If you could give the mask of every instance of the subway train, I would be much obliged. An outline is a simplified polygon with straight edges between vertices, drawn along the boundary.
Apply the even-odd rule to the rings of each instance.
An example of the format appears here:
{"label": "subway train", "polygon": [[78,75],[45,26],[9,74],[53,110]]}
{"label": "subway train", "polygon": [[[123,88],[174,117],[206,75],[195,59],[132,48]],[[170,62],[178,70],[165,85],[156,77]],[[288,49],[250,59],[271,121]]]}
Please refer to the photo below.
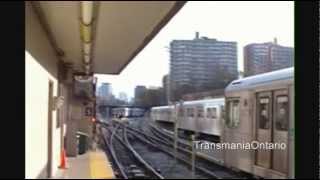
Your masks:
{"label": "subway train", "polygon": [[[224,102],[225,104],[224,98],[218,98],[214,99],[209,99],[183,102],[181,109],[179,104],[176,105],[179,112],[177,120],[178,128],[181,129],[201,133],[211,135],[220,136],[221,134],[223,113],[224,109]],[[170,106],[152,107],[151,112],[152,119],[159,121],[169,122],[173,122],[175,121],[173,117],[174,110],[174,106],[172,105]]]}
{"label": "subway train", "polygon": [[[283,145],[286,148],[280,149],[274,149],[275,146],[269,147],[271,149],[247,149],[243,148],[233,149],[225,149],[221,158],[224,165],[233,169],[249,173],[259,177],[268,178],[294,178],[294,67],[248,77],[232,81],[225,89],[224,99],[212,99],[195,101],[183,102],[178,114],[178,127],[183,130],[197,131],[207,134],[220,136],[220,143],[236,144],[253,143],[253,142]],[[174,113],[174,106],[163,106],[161,107],[153,107],[151,111],[151,119],[155,121],[166,121],[173,122],[168,117]],[[208,102],[215,102],[214,109],[208,109],[211,105],[207,106]],[[214,152],[210,153],[214,156]]]}
{"label": "subway train", "polygon": [[124,118],[140,117],[144,116],[145,110],[140,108],[133,108],[123,107],[119,107],[117,108],[113,108],[111,111],[113,117],[117,117],[122,116]]}

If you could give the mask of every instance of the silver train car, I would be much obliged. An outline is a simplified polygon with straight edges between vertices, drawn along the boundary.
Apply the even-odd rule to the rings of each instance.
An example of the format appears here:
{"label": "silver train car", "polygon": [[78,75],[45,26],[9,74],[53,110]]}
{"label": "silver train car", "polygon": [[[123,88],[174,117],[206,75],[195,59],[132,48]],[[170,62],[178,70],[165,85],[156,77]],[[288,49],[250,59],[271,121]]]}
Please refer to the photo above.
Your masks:
{"label": "silver train car", "polygon": [[119,117],[121,115],[123,117],[129,117],[130,113],[130,109],[129,108],[125,108],[119,107],[121,108],[113,108],[111,112],[112,112],[112,116],[115,117]]}
{"label": "silver train car", "polygon": [[179,123],[179,128],[187,130],[190,130],[194,132],[198,132],[211,135],[220,136],[223,123],[223,119],[224,103],[224,98],[218,98],[214,99],[210,99],[193,101],[187,101],[183,103],[183,107],[179,115],[180,120]]}
{"label": "silver train car", "polygon": [[[231,82],[225,89],[225,97],[217,101],[215,105],[209,105],[211,100],[204,100],[184,102],[182,110],[179,115],[182,117],[179,123],[179,128],[188,130],[201,132],[214,135],[220,135],[220,143],[240,144],[256,142],[261,143],[271,143],[285,145],[283,149],[227,149],[222,151],[222,160],[218,158],[225,166],[252,174],[264,178],[294,178],[294,68],[287,68],[280,70],[248,77]],[[152,107],[151,114],[152,121],[162,121],[173,122],[173,118],[170,118],[173,112],[173,106]],[[207,118],[210,111],[208,107],[218,107],[212,112],[218,112],[216,121]],[[216,152],[206,153],[214,158]],[[226,106],[224,112],[224,104]],[[215,113],[212,113],[213,118]]]}
{"label": "silver train car", "polygon": [[119,117],[121,115],[123,117],[129,118],[132,117],[140,117],[144,116],[145,110],[140,108],[132,108],[124,107],[120,107],[118,108],[113,108],[111,112],[113,117]]}
{"label": "silver train car", "polygon": [[271,72],[236,80],[230,83],[225,89],[226,107],[226,119],[223,131],[222,141],[229,143],[255,142],[286,144],[285,149],[265,149],[261,148],[254,150],[241,149],[233,150],[226,150],[224,156],[224,162],[226,166],[232,167],[265,178],[294,178],[294,85],[294,68],[287,68],[285,69]]}
{"label": "silver train car", "polygon": [[[218,98],[214,99],[209,99],[193,101],[184,101],[180,109],[180,104],[177,104],[176,107],[179,111],[177,120],[179,129],[191,131],[211,135],[220,136],[223,123],[224,102],[225,102],[224,98]],[[151,116],[154,121],[161,121],[174,123],[173,112],[174,114],[174,106],[162,106],[158,107],[153,107],[151,110]]]}
{"label": "silver train car", "polygon": [[143,117],[145,112],[145,110],[140,108],[130,108],[130,111],[129,116],[132,117]]}
{"label": "silver train car", "polygon": [[152,107],[151,110],[151,119],[155,121],[158,121],[169,122],[173,123],[174,121],[172,117],[173,110],[174,106],[160,106],[156,107]]}

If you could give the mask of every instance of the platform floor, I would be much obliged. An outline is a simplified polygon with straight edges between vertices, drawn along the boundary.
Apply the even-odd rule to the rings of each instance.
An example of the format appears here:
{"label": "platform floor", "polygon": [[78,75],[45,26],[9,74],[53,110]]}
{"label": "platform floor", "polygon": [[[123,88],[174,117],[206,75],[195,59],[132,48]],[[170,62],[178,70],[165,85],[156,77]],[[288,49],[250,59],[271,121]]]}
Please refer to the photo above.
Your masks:
{"label": "platform floor", "polygon": [[61,173],[61,177],[57,177],[57,178],[66,179],[111,179],[115,178],[110,162],[107,157],[105,153],[101,150],[96,149],[98,150],[94,151],[90,151],[82,155],[78,155],[77,157],[69,157],[67,160],[67,169],[65,170]]}

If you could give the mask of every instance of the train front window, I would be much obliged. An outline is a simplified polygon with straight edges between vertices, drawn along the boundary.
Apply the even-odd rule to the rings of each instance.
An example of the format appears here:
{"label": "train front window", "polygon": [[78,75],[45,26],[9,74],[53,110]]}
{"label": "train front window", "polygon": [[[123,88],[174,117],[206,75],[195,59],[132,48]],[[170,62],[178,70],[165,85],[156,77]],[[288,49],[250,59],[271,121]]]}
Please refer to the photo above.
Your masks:
{"label": "train front window", "polygon": [[269,98],[263,97],[264,98],[260,98],[259,107],[259,128],[262,129],[268,129],[270,128],[270,124],[269,109]]}
{"label": "train front window", "polygon": [[231,100],[229,101],[228,102],[228,116],[226,121],[226,125],[229,127],[236,127],[238,126],[240,121],[239,112],[239,100]]}
{"label": "train front window", "polygon": [[275,116],[276,118],[276,129],[282,131],[287,131],[288,129],[288,97],[286,96],[277,96],[276,108]]}

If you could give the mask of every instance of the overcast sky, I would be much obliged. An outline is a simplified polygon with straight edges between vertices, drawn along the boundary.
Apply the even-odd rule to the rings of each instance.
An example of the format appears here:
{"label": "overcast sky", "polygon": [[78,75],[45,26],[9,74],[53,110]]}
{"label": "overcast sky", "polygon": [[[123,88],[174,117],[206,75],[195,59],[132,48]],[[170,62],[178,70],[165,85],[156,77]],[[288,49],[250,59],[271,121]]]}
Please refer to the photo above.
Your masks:
{"label": "overcast sky", "polygon": [[162,86],[162,77],[169,72],[169,53],[167,48],[172,40],[181,40],[183,39],[190,40],[194,38],[197,31],[203,36],[223,41],[236,41],[238,46],[238,70],[243,70],[243,47],[250,43],[270,42],[276,37],[279,45],[289,46],[293,47],[294,43],[294,2],[290,1],[267,1],[261,2],[243,1],[237,2],[227,1],[209,2],[193,1],[187,3],[156,36],[131,62],[119,75],[96,75],[98,78],[98,85],[103,82],[107,82],[112,83],[113,92],[117,97],[120,92],[125,92],[129,97],[133,97],[134,93],[134,88],[136,85],[155,86]]}

